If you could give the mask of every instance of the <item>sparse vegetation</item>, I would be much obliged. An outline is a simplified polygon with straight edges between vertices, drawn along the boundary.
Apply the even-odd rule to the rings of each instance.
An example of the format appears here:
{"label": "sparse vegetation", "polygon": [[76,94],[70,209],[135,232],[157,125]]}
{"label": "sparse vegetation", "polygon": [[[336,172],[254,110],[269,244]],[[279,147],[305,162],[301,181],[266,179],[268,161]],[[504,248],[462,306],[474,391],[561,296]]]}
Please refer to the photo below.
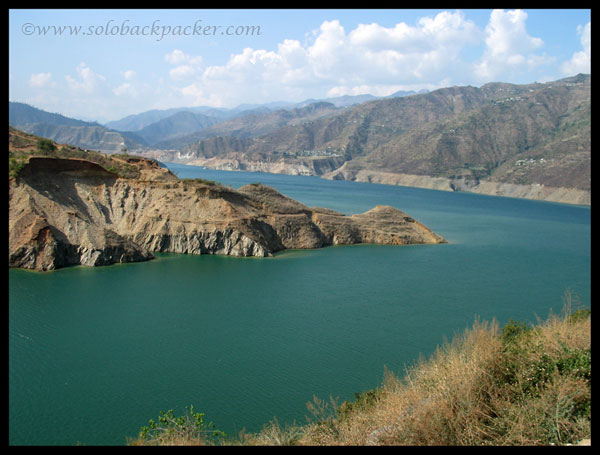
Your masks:
{"label": "sparse vegetation", "polygon": [[129,441],[129,445],[156,445],[160,446],[171,445],[207,445],[207,443],[214,443],[226,435],[222,431],[215,429],[213,423],[204,423],[204,414],[195,412],[192,404],[183,416],[175,416],[174,410],[161,411],[157,423],[153,420],[149,420],[149,426],[142,427],[137,439]]}
{"label": "sparse vegetation", "polygon": [[240,434],[237,439],[219,440],[218,444],[245,445],[465,445],[483,446],[488,445],[559,445],[574,444],[591,437],[591,312],[588,308],[571,312],[570,295],[562,315],[550,315],[548,319],[535,325],[511,320],[501,329],[496,321],[486,322],[475,321],[474,325],[452,341],[439,347],[427,361],[422,359],[407,369],[402,380],[387,370],[381,387],[355,395],[355,400],[338,405],[333,398],[328,402],[314,397],[314,402],[307,405],[313,416],[306,425],[288,425],[283,427],[275,420],[269,423],[257,434]]}
{"label": "sparse vegetation", "polygon": [[185,179],[181,179],[184,183],[188,182],[193,183],[197,183],[210,186],[221,186],[221,183],[213,181],[214,180],[209,180],[201,178],[183,178]]}
{"label": "sparse vegetation", "polygon": [[[199,137],[182,148],[183,154],[206,160],[216,157],[254,166],[256,162],[273,163],[283,158],[286,165],[308,165],[317,176],[345,166],[343,171],[356,170],[448,178],[460,175],[475,181],[571,188],[589,192],[591,181],[590,170],[591,80],[583,75],[581,81],[574,84],[570,78],[545,84],[487,84],[481,87],[449,87],[414,96],[384,99],[356,105],[350,108],[284,124],[280,120],[267,127],[262,122],[270,115],[236,118],[234,124],[226,122],[214,125],[210,130],[222,132],[222,137]],[[537,166],[515,166],[514,161],[536,159]],[[352,179],[352,172],[343,172],[336,175]],[[316,167],[309,162],[315,159],[323,162]],[[479,190],[484,192],[487,185],[482,185]]]}
{"label": "sparse vegetation", "polygon": [[45,138],[39,138],[37,141],[37,151],[43,155],[47,156],[52,155],[53,155],[56,150],[56,147],[53,141],[50,140]]}
{"label": "sparse vegetation", "polygon": [[24,159],[19,159],[9,155],[9,177],[17,177],[19,174],[25,163]]}
{"label": "sparse vegetation", "polygon": [[48,139],[20,131],[9,126],[9,177],[17,177],[29,158],[33,156],[39,156],[61,158],[78,158],[87,160],[98,164],[122,178],[140,178],[141,174],[136,162],[145,161],[147,159],[128,155],[125,147],[122,154],[109,155],[95,151],[87,150],[69,145],[59,145]]}

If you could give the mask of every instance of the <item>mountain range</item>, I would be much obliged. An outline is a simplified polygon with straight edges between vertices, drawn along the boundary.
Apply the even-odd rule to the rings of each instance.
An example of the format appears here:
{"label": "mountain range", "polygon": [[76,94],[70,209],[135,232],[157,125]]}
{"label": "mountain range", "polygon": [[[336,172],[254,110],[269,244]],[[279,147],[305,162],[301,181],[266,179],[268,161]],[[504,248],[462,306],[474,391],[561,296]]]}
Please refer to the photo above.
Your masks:
{"label": "mountain range", "polygon": [[286,110],[303,107],[318,102],[327,102],[339,107],[346,107],[372,100],[395,97],[406,96],[426,92],[426,89],[419,92],[411,91],[398,91],[385,97],[378,97],[370,94],[358,95],[346,95],[322,99],[309,99],[299,102],[278,101],[261,104],[241,104],[231,109],[210,107],[205,106],[174,108],[161,110],[152,110],[127,116],[118,120],[107,122],[104,126],[113,130],[135,132],[166,118],[183,111],[204,115],[222,121],[249,114],[263,114],[282,109]]}
{"label": "mountain range", "polygon": [[316,175],[331,178],[425,187],[438,189],[471,191],[506,196],[523,197],[581,204],[590,204],[591,176],[591,76],[579,75],[557,81],[521,85],[492,82],[481,87],[449,87],[419,95],[366,102],[340,111],[335,114],[284,126],[257,137],[223,136],[202,139],[175,152],[165,152],[155,156],[158,160],[174,161],[220,169],[277,172]]}
{"label": "mountain range", "polygon": [[[50,113],[23,103],[9,102],[9,125],[32,134],[47,137],[60,143],[64,143],[109,153],[118,153],[125,147],[131,151],[142,151],[150,149],[176,149],[195,142],[202,138],[228,133],[233,128],[236,134],[242,136],[256,136],[286,124],[289,119],[297,119],[302,116],[302,109],[311,105],[326,102],[333,108],[342,108],[372,100],[417,94],[413,91],[400,91],[385,97],[378,97],[371,95],[341,96],[323,100],[309,99],[298,103],[281,101],[262,104],[243,104],[231,109],[204,106],[176,108],[146,111],[103,124],[74,119],[58,114]],[[315,115],[308,109],[307,116],[312,119]],[[210,127],[218,124],[222,125],[211,130]],[[257,123],[264,127],[254,128]],[[291,116],[287,113],[291,111],[296,111]]]}
{"label": "mountain range", "polygon": [[59,114],[44,111],[23,103],[15,102],[9,102],[9,125],[28,133],[54,140],[58,143],[75,145],[82,148],[95,150],[107,153],[119,153],[123,148],[134,149],[141,149],[144,140],[134,133],[126,132],[121,132],[107,128],[99,123],[73,119]]}
{"label": "mountain range", "polygon": [[[219,169],[261,171],[294,174],[320,175],[326,178],[343,179],[476,192],[589,204],[591,185],[591,75],[580,75],[551,82],[527,84],[491,83],[479,87],[465,86],[448,87],[425,93],[400,93],[384,98],[365,96],[331,98],[325,101],[313,100],[294,104],[246,105],[228,110],[204,107],[163,111],[150,111],[105,125],[76,121],[69,123],[61,116],[33,111],[28,113],[9,104],[10,124],[17,128],[61,142],[83,146],[75,141],[87,141],[84,147],[93,148],[94,139],[101,145],[122,143],[130,152],[164,161],[198,165]],[[121,131],[116,128],[134,127],[135,131]]]}

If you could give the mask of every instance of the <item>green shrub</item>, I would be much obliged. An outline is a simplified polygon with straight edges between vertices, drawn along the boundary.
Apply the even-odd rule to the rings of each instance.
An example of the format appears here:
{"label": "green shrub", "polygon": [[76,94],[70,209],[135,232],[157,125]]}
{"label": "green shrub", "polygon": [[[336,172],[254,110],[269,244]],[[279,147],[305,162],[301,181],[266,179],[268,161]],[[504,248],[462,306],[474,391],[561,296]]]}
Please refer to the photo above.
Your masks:
{"label": "green shrub", "polygon": [[179,444],[183,442],[201,445],[211,442],[215,442],[219,438],[225,437],[225,433],[219,430],[215,429],[212,422],[205,424],[203,413],[195,413],[191,404],[189,410],[185,415],[176,417],[173,410],[161,411],[157,423],[153,420],[149,420],[149,426],[142,427],[139,434],[139,440],[136,442],[140,445],[162,445]]}
{"label": "green shrub", "polygon": [[503,343],[505,346],[510,344],[516,341],[525,334],[532,329],[524,322],[520,321],[515,321],[511,318],[508,323],[503,327],[501,335]]}
{"label": "green shrub", "polygon": [[25,164],[24,160],[20,160],[13,158],[9,158],[9,176],[13,177],[17,177],[24,166]]}
{"label": "green shrub", "polygon": [[591,349],[581,349],[577,350],[564,347],[564,355],[557,360],[556,367],[561,374],[569,375],[582,378],[591,382]]}
{"label": "green shrub", "polygon": [[377,389],[354,393],[355,400],[354,402],[344,401],[337,410],[337,415],[339,420],[342,421],[350,417],[354,412],[363,412],[373,407],[381,395],[381,391],[378,387]]}
{"label": "green shrub", "polygon": [[[382,386],[375,389],[355,394],[355,400],[339,405],[332,397],[329,404],[314,397],[314,403],[306,404],[314,417],[307,426],[281,427],[276,420],[256,435],[245,435],[239,443],[245,445],[358,445],[365,444],[396,445],[466,445],[475,446],[496,445],[519,446],[575,444],[591,436],[591,378],[590,309],[573,312],[565,311],[563,317],[551,316],[547,322],[531,325],[511,319],[500,331],[497,324],[477,324],[450,344],[442,346],[429,361],[421,361],[409,369],[404,380],[388,374]],[[194,412],[190,411],[192,425],[170,412],[163,413],[158,425],[153,423],[141,436],[146,438],[162,424],[161,430],[147,444],[152,445],[161,439],[163,444],[177,443],[164,435],[177,433],[176,428],[204,426],[202,420],[194,422]],[[178,443],[190,445],[195,440],[182,438]],[[223,444],[236,442],[223,440]]]}
{"label": "green shrub", "polygon": [[39,138],[37,141],[37,149],[41,154],[46,155],[51,155],[56,151],[56,147],[54,143],[50,140],[45,138]]}
{"label": "green shrub", "polygon": [[567,320],[571,323],[575,323],[577,322],[586,320],[587,318],[591,316],[591,309],[579,309],[574,312],[568,316]]}
{"label": "green shrub", "polygon": [[221,184],[222,183],[211,180],[200,178],[183,178],[185,179],[180,179],[184,182],[197,183],[209,186],[221,186]]}

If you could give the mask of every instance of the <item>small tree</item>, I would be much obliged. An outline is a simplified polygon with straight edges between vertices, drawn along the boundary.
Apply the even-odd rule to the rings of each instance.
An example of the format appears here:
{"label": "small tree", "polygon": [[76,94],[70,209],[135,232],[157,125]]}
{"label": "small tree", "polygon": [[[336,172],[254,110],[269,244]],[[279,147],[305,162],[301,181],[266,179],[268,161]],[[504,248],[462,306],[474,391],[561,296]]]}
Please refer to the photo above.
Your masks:
{"label": "small tree", "polygon": [[51,140],[45,138],[41,138],[37,140],[37,151],[44,155],[49,155],[53,154],[56,150],[56,146],[55,145]]}

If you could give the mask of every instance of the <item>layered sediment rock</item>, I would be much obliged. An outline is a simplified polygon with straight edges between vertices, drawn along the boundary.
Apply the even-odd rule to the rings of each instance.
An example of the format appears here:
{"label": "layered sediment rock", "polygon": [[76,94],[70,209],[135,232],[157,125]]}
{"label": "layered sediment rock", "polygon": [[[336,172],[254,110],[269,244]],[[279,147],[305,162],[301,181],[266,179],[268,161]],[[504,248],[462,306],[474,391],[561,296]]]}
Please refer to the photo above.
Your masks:
{"label": "layered sediment rock", "polygon": [[528,184],[520,184],[462,178],[431,177],[433,176],[386,172],[356,168],[350,168],[345,164],[338,169],[324,174],[320,177],[331,180],[344,180],[432,189],[446,191],[461,191],[485,195],[511,197],[579,205],[591,205],[591,191],[582,189],[550,186],[536,183]]}
{"label": "layered sediment rock", "polygon": [[34,157],[29,160],[16,179],[11,177],[9,185],[9,266],[41,270],[49,270],[76,264],[95,266],[152,259],[154,252],[170,252],[196,254],[220,254],[238,256],[269,256],[278,251],[291,248],[319,248],[327,245],[362,243],[408,244],[415,243],[444,243],[445,240],[398,209],[379,206],[363,214],[348,216],[326,209],[310,208],[279,193],[274,189],[258,184],[247,185],[237,190],[200,181],[179,180],[165,169],[145,169],[144,180],[121,178],[97,164],[85,160]]}

